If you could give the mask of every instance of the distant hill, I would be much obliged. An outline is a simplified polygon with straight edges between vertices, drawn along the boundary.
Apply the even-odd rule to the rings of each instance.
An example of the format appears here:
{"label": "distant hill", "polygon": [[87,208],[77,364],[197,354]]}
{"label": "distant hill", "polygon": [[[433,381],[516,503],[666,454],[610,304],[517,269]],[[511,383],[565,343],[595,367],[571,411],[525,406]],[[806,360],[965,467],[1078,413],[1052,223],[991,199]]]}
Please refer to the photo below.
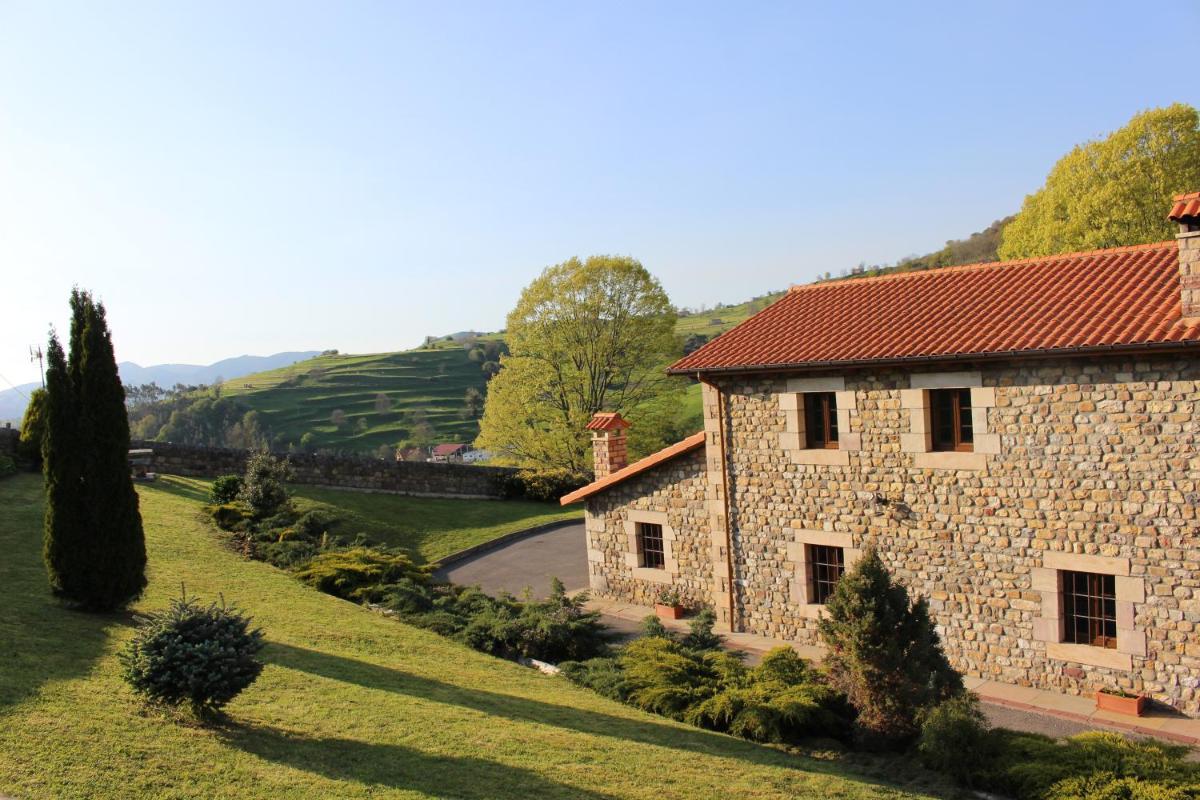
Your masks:
{"label": "distant hill", "polygon": [[[254,356],[246,355],[225,359],[208,365],[164,364],[144,367],[133,362],[122,362],[118,364],[119,373],[125,385],[136,385],[154,382],[164,387],[170,387],[177,383],[192,384],[208,384],[220,378],[229,379],[260,371],[282,367],[317,355],[319,351],[302,351],[298,352],[285,352],[267,356]],[[17,422],[23,417],[29,393],[39,387],[41,383],[30,383],[0,392],[0,421],[7,420]]]}
{"label": "distant hill", "polygon": [[993,222],[983,230],[972,234],[964,239],[948,241],[941,250],[919,256],[909,256],[901,259],[894,264],[860,265],[852,269],[844,270],[837,276],[825,272],[824,280],[835,280],[854,277],[872,277],[881,275],[933,269],[950,266],[999,261],[997,253],[1004,227],[1013,220],[1015,214]]}

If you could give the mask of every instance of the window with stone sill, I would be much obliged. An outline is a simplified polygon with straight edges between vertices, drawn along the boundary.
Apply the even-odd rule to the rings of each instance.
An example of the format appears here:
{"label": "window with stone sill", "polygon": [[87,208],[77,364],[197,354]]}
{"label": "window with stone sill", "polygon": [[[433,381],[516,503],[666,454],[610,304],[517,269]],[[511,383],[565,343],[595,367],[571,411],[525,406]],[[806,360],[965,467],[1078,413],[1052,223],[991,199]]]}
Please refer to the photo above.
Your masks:
{"label": "window with stone sill", "polygon": [[1060,571],[1063,621],[1063,642],[1112,649],[1117,648],[1117,633],[1115,576],[1102,574],[1072,571]]}
{"label": "window with stone sill", "polygon": [[662,526],[660,524],[636,522],[639,566],[650,569],[665,569],[665,550]]}
{"label": "window with stone sill", "polygon": [[974,448],[974,436],[971,408],[971,392],[967,387],[957,389],[937,389],[929,391],[929,404],[931,439],[932,450],[946,452],[972,452]]}
{"label": "window with stone sill", "polygon": [[805,429],[805,441],[807,449],[838,449],[839,439],[836,397],[835,392],[812,392],[803,394]]}
{"label": "window with stone sill", "polygon": [[845,571],[845,553],[843,548],[835,546],[808,544],[806,556],[809,573],[809,603],[825,605]]}

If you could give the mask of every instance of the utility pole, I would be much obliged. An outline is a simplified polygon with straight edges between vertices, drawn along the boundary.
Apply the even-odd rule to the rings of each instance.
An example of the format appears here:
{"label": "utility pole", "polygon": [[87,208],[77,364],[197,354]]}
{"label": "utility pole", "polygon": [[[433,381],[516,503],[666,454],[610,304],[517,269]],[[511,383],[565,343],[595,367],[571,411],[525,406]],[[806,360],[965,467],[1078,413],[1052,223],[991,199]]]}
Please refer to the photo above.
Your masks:
{"label": "utility pole", "polygon": [[32,362],[36,360],[39,365],[39,373],[41,380],[42,388],[45,389],[45,379],[43,363],[44,355],[40,345],[30,345],[30,361]]}

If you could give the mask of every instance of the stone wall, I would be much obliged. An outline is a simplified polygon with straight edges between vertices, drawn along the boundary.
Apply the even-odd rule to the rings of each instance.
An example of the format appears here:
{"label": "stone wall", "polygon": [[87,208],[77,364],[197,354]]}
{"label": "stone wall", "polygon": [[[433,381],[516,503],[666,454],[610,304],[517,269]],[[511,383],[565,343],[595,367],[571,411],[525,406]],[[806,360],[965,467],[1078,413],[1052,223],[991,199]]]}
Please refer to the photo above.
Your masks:
{"label": "stone wall", "polygon": [[[855,549],[874,542],[888,565],[911,591],[928,599],[950,659],[961,671],[991,679],[1084,695],[1104,685],[1144,692],[1191,715],[1200,711],[1200,527],[1195,510],[1200,497],[1200,364],[1193,360],[1165,359],[1130,361],[1030,361],[1023,365],[981,368],[975,375],[976,434],[982,453],[921,453],[920,377],[897,371],[840,375],[839,412],[846,412],[842,451],[831,454],[795,449],[794,413],[796,384],[782,377],[722,380],[736,596],[735,627],[755,633],[816,644],[815,620],[795,597],[805,578],[796,551],[806,536],[841,536]],[[1057,604],[1052,567],[1075,563],[1097,565],[1118,578],[1118,650],[1056,643]],[[592,502],[597,506],[640,502],[633,481]],[[688,493],[653,498],[660,506],[689,501]]]}
{"label": "stone wall", "polygon": [[[661,589],[668,585],[678,590],[685,606],[712,606],[713,563],[710,538],[704,449],[699,449],[663,463],[588,499],[586,521],[589,570],[592,592],[598,595],[618,598],[642,605],[652,605]],[[654,522],[663,525],[668,548],[668,562],[664,570],[640,570],[631,527],[637,521]]]}
{"label": "stone wall", "polygon": [[10,425],[6,425],[0,428],[0,455],[4,455],[15,459],[19,437],[19,431]]}
{"label": "stone wall", "polygon": [[[516,471],[508,468],[442,463],[385,461],[379,459],[292,454],[288,456],[296,483],[421,496],[495,498],[502,497],[504,480]],[[154,471],[169,474],[208,477],[243,471],[248,452],[241,450],[195,447],[157,442],[132,442],[131,447],[154,450]]]}

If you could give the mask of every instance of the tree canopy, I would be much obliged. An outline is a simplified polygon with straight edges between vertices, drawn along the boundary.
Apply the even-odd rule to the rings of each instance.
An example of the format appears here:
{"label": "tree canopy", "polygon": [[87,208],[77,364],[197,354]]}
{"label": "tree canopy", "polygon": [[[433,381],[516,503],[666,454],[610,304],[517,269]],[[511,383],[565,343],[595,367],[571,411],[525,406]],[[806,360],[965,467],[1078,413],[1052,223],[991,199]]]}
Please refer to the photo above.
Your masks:
{"label": "tree canopy", "polygon": [[502,369],[490,383],[477,446],[498,454],[499,460],[527,467],[552,467],[583,471],[590,469],[585,423],[598,411],[626,412],[653,396],[667,385],[663,369],[665,360],[679,351],[674,332],[675,312],[661,285],[635,258],[593,255],[582,262],[578,257],[548,268],[525,289],[507,321],[507,338],[510,354],[501,358]]}
{"label": "tree canopy", "polygon": [[1021,212],[1004,229],[999,254],[1003,260],[1160,241],[1172,238],[1175,226],[1165,218],[1172,199],[1177,194],[1200,189],[1200,119],[1195,108],[1181,103],[1136,114],[1127,125],[1103,139],[1079,145],[1055,164],[1042,188],[1026,197]]}

